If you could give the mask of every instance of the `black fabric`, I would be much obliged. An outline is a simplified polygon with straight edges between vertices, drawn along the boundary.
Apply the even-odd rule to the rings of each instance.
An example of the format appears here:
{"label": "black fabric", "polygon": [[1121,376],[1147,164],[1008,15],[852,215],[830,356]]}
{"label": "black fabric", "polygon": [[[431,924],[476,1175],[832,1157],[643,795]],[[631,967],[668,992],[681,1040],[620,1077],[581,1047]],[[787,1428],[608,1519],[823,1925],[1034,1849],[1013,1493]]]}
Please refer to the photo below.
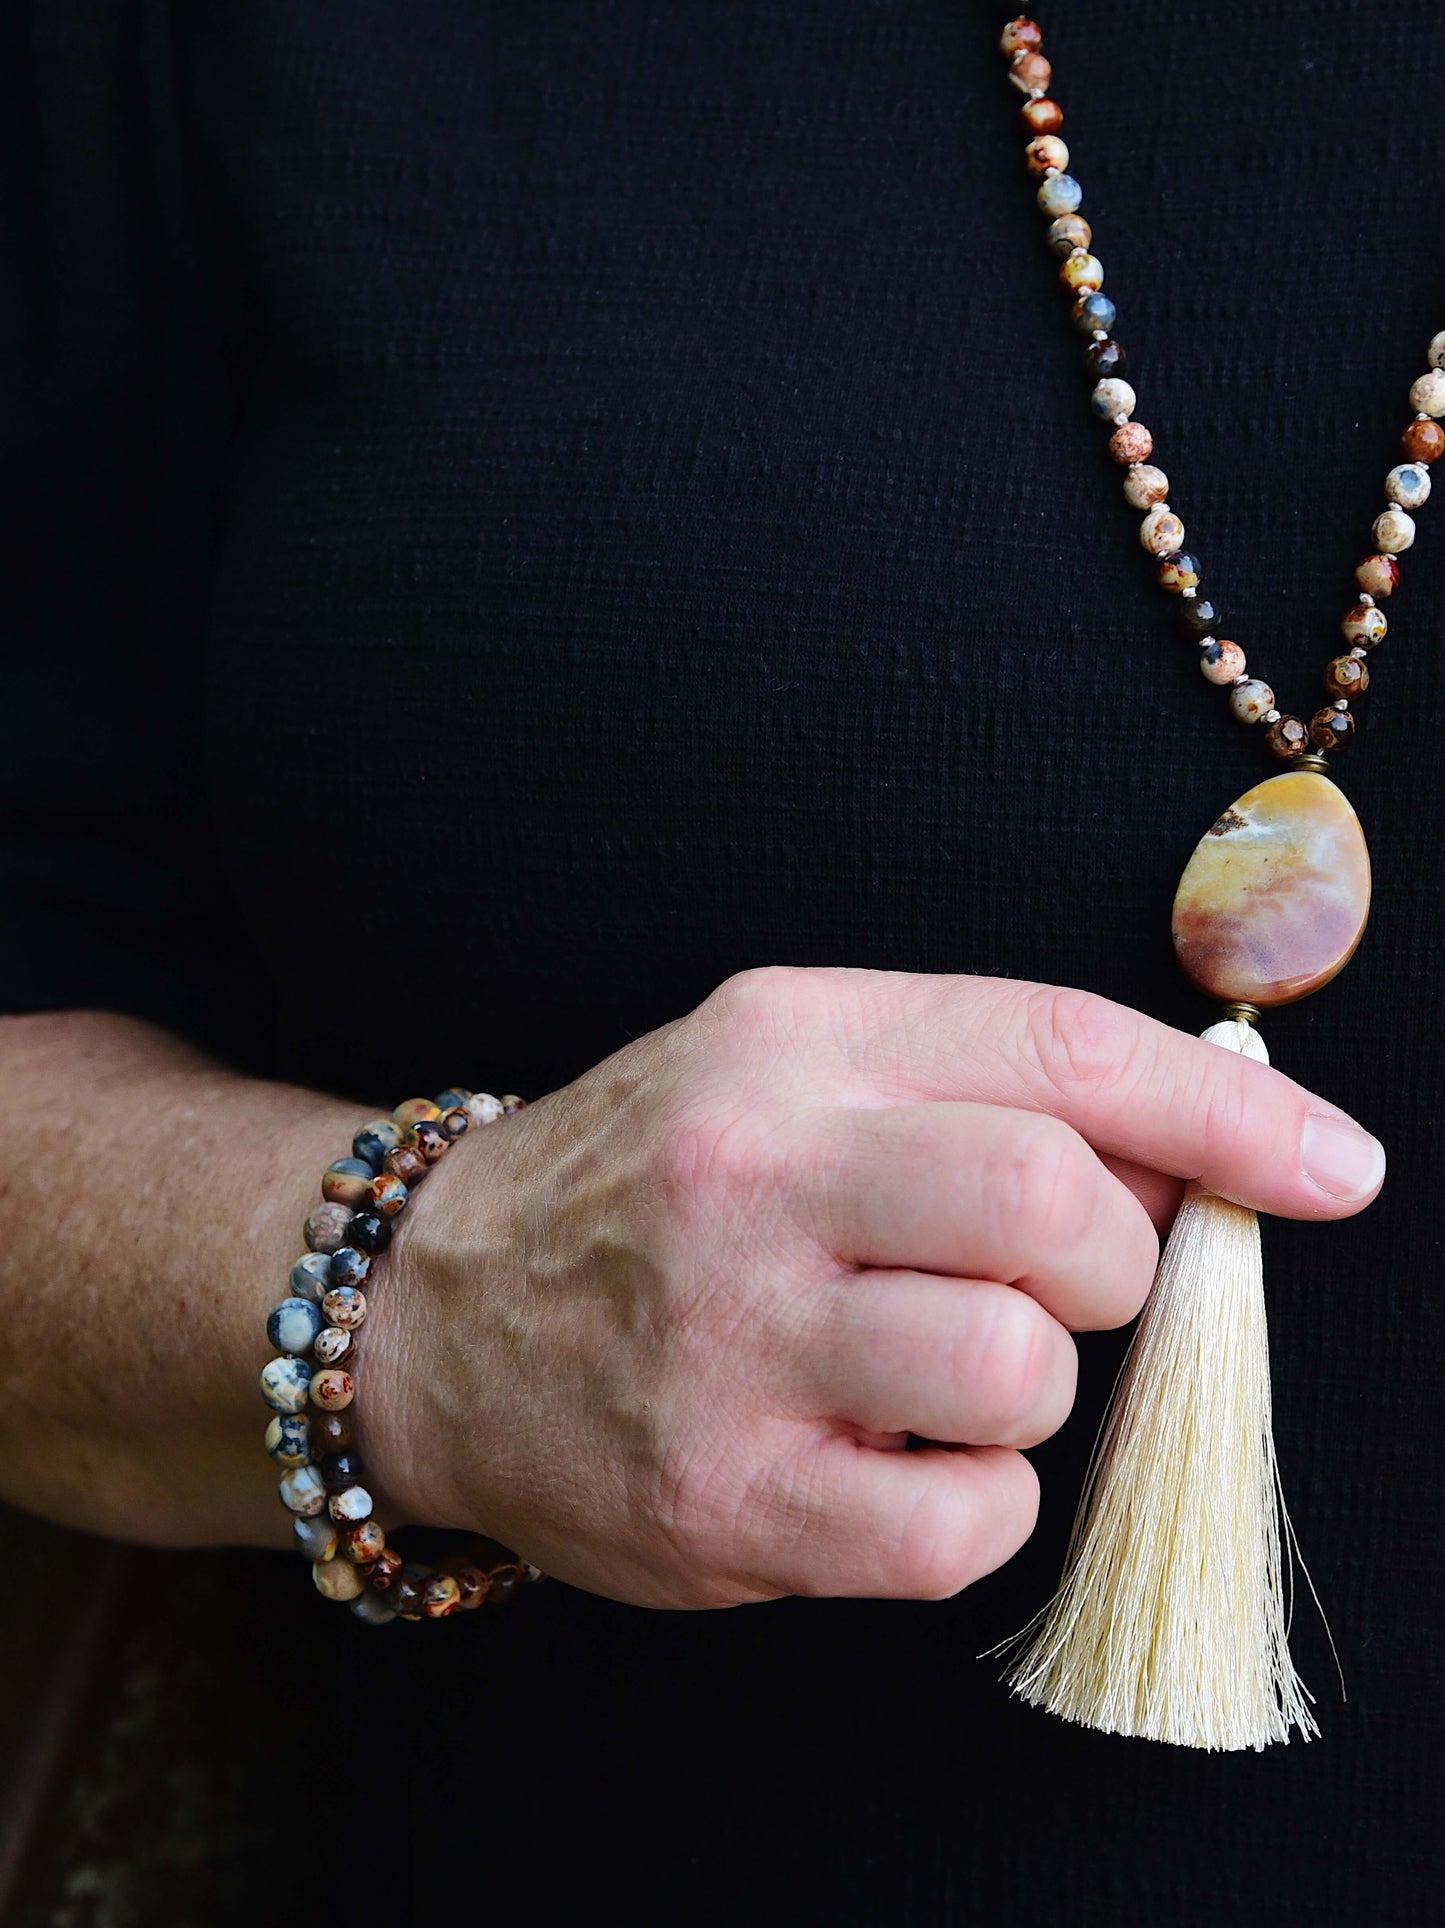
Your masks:
{"label": "black fabric", "polygon": [[[146,1012],[257,1067],[379,1101],[454,1079],[539,1093],[684,1009],[735,968],[774,959],[1019,975],[1086,986],[1193,1029],[1208,1016],[1174,969],[1166,914],[1179,867],[1203,826],[1267,766],[1175,638],[1094,422],[995,44],[1004,9],[927,0],[498,3],[39,1],[11,12],[4,72],[13,243],[6,731],[0,893],[6,998],[17,1009],[79,1003]],[[1292,1511],[1349,1680],[1343,1706],[1317,1615],[1298,1611],[1294,1651],[1320,1702],[1321,1744],[1218,1759],[1077,1732],[1011,1703],[977,1655],[1047,1597],[1121,1336],[1088,1339],[1077,1414],[1036,1456],[1046,1495],[1035,1539],[1003,1573],[942,1606],[812,1603],[668,1618],[545,1587],[503,1622],[370,1635],[299,1599],[294,1740],[312,1750],[321,1841],[345,1860],[356,1803],[397,1852],[401,1919],[446,1907],[618,1908],[649,1921],[1414,1923],[1432,1916],[1441,1866],[1438,1434],[1442,684],[1445,542],[1438,504],[1423,510],[1345,779],[1372,839],[1377,911],[1360,955],[1336,986],[1268,1023],[1273,1058],[1381,1132],[1393,1158],[1385,1195],[1362,1220],[1334,1228],[1267,1224],[1279,1452]],[[1429,336],[1445,322],[1439,250],[1445,17],[1429,0],[1121,8],[1084,0],[1042,23],[1141,410],[1233,633],[1292,709],[1309,714]]]}

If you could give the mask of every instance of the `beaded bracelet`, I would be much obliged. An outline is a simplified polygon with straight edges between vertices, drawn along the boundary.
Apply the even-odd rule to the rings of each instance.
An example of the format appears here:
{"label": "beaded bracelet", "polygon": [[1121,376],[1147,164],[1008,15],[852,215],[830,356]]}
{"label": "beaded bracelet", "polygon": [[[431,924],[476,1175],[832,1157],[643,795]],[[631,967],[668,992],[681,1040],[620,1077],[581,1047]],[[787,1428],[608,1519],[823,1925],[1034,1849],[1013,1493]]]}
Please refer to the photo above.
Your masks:
{"label": "beaded bracelet", "polygon": [[355,1385],[351,1370],[368,1305],[363,1290],[411,1193],[458,1138],[523,1108],[523,1100],[449,1088],[434,1101],[411,1099],[357,1131],[350,1156],[333,1162],[322,1177],[322,1200],[304,1222],[306,1253],[289,1268],[288,1295],[270,1312],[265,1331],[277,1354],[260,1373],[261,1394],[274,1413],[264,1436],[267,1451],[285,1470],[278,1486],[300,1551],[311,1561],[314,1585],[325,1597],[348,1602],[353,1613],[369,1624],[437,1618],[510,1598],[519,1583],[543,1578],[537,1567],[509,1557],[488,1567],[485,1542],[475,1540],[434,1564],[403,1561],[372,1514],[372,1496],[362,1484],[363,1462],[353,1446]]}

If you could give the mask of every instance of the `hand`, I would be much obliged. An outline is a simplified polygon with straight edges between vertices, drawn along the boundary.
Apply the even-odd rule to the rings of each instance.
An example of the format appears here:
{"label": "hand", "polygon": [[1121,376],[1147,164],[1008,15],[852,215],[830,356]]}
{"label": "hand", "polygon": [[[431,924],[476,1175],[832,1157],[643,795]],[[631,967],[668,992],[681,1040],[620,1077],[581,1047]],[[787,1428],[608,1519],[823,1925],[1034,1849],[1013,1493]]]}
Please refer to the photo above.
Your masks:
{"label": "hand", "polygon": [[[426,1182],[373,1300],[364,1445],[389,1496],[410,1517],[487,1531],[567,1582],[652,1606],[714,1607],[789,1594],[942,1598],[1007,1561],[1036,1520],[1037,1476],[1021,1452],[1059,1427],[1075,1396],[1074,1331],[1121,1325],[1143,1305],[1181,1178],[1284,1217],[1340,1217],[1359,1209],[1380,1187],[1384,1153],[1343,1114],[1271,1070],[1086,993],[999,979],[770,968],[732,978],[689,1016],[640,1040],[522,1114],[466,1138]],[[909,1433],[939,1443],[905,1453]]]}

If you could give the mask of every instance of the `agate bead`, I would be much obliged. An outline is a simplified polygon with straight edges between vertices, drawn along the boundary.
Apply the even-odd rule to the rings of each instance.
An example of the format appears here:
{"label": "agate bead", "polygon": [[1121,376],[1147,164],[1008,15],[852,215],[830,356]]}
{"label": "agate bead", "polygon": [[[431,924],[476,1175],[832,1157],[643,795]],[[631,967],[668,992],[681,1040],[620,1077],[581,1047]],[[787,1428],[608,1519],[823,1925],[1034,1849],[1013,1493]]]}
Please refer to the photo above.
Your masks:
{"label": "agate bead", "polygon": [[288,1297],[280,1302],[269,1315],[266,1328],[268,1340],[280,1352],[296,1355],[306,1353],[322,1326],[321,1314],[313,1301],[298,1297]]}
{"label": "agate bead", "polygon": [[321,1513],[326,1505],[326,1490],[316,1467],[304,1465],[289,1470],[281,1477],[278,1490],[283,1503],[293,1514],[310,1517]]}
{"label": "agate bead", "polygon": [[1123,482],[1123,493],[1130,506],[1137,509],[1150,508],[1167,500],[1170,483],[1165,472],[1155,466],[1144,464],[1127,472]]}
{"label": "agate bead", "polygon": [[1445,368],[1432,367],[1430,371],[1418,378],[1412,385],[1409,392],[1409,405],[1416,412],[1435,419],[1445,415]]}
{"label": "agate bead", "polygon": [[313,1565],[312,1576],[317,1590],[330,1600],[356,1600],[363,1592],[365,1581],[357,1566],[347,1561],[334,1560]]}
{"label": "agate bead", "polygon": [[1365,558],[1355,569],[1356,582],[1363,591],[1378,598],[1388,598],[1399,583],[1399,566],[1393,556],[1377,554]]}
{"label": "agate bead", "polygon": [[1076,295],[1097,293],[1103,284],[1104,276],[1103,264],[1094,256],[1084,251],[1069,254],[1063,261],[1059,271],[1059,279],[1062,286]]}
{"label": "agate bead", "polygon": [[1436,370],[1445,369],[1445,330],[1441,330],[1432,338],[1427,351],[1427,362],[1430,368]]}
{"label": "agate bead", "polygon": [[344,1245],[331,1255],[328,1291],[342,1287],[356,1287],[365,1283],[373,1263],[372,1256],[353,1245]]}
{"label": "agate bead", "polygon": [[328,1286],[331,1274],[332,1256],[318,1252],[308,1252],[292,1265],[288,1278],[289,1289],[294,1296],[318,1301]]}
{"label": "agate bead", "polygon": [[419,1618],[431,1570],[417,1563],[408,1562],[392,1577],[387,1595],[389,1602],[398,1613]]}
{"label": "agate bead", "polygon": [[449,1142],[454,1142],[467,1133],[471,1126],[470,1116],[464,1107],[458,1107],[444,1113],[438,1122]]}
{"label": "agate bead", "polygon": [[1401,453],[1410,461],[1432,464],[1445,454],[1445,430],[1436,420],[1413,420],[1402,433],[1400,445]]}
{"label": "agate bead", "polygon": [[1196,595],[1190,598],[1181,597],[1177,610],[1177,617],[1180,630],[1187,636],[1198,639],[1216,633],[1221,617],[1216,604],[1210,598]]}
{"label": "agate bead", "polygon": [[420,1153],[411,1147],[400,1147],[387,1154],[382,1166],[383,1173],[399,1179],[409,1187],[413,1187],[423,1179],[430,1168]]}
{"label": "agate bead", "polygon": [[1066,256],[1076,249],[1088,249],[1092,239],[1092,231],[1087,219],[1077,214],[1068,214],[1059,217],[1052,222],[1048,230],[1048,243],[1053,253],[1059,256]]}
{"label": "agate bead", "polygon": [[391,1241],[393,1227],[391,1221],[379,1213],[369,1210],[357,1214],[347,1229],[348,1242],[363,1253],[374,1254],[385,1249]]}
{"label": "agate bead", "polygon": [[353,1156],[334,1161],[327,1169],[322,1178],[322,1199],[356,1208],[364,1201],[367,1183],[372,1176],[372,1168],[363,1160]]}
{"label": "agate bead", "polygon": [[519,1564],[507,1563],[493,1569],[490,1575],[489,1601],[493,1605],[503,1605],[512,1598],[523,1577],[523,1570]]}
{"label": "agate bead", "polygon": [[311,1371],[304,1361],[294,1358],[273,1358],[263,1369],[260,1375],[261,1394],[271,1409],[284,1414],[297,1414],[303,1411],[310,1388]]}
{"label": "agate bead", "polygon": [[348,1411],[315,1411],[308,1415],[310,1428],[311,1450],[318,1458],[326,1454],[343,1452],[352,1444],[354,1433],[354,1415]]}
{"label": "agate bead", "polygon": [[1309,746],[1308,730],[1300,719],[1291,715],[1281,715],[1265,732],[1266,742],[1272,753],[1282,760],[1289,760],[1303,753]]}
{"label": "agate bead", "polygon": [[1416,531],[1413,519],[1400,507],[1391,507],[1378,516],[1373,525],[1373,534],[1378,549],[1387,554],[1393,555],[1405,552],[1413,543]]}
{"label": "agate bead", "polygon": [[326,1454],[318,1463],[319,1472],[328,1492],[339,1492],[360,1482],[365,1470],[361,1455],[353,1450]]}
{"label": "agate bead", "polygon": [[396,1619],[395,1610],[388,1605],[384,1597],[380,1596],[369,1587],[364,1586],[358,1596],[349,1602],[349,1611],[364,1623],[370,1625],[385,1625]]}
{"label": "agate bead", "polygon": [[1115,429],[1108,442],[1109,453],[1115,462],[1125,466],[1134,466],[1146,463],[1153,449],[1153,435],[1144,425],[1131,421]]}
{"label": "agate bead", "polygon": [[1062,126],[1064,118],[1062,108],[1057,101],[1046,97],[1027,101],[1020,107],[1020,120],[1026,131],[1033,135],[1054,134]]}
{"label": "agate bead", "polygon": [[309,1394],[312,1403],[324,1411],[339,1411],[350,1405],[355,1395],[354,1381],[349,1373],[337,1367],[325,1367],[311,1376]]}
{"label": "agate bead", "polygon": [[1012,55],[1020,51],[1038,51],[1042,45],[1042,32],[1036,23],[1027,16],[1018,16],[1007,23],[1002,31],[999,44],[1002,52]]}
{"label": "agate bead", "polygon": [[1134,389],[1128,382],[1117,378],[1108,378],[1097,383],[1090,396],[1090,405],[1094,414],[1102,420],[1115,421],[1121,416],[1129,418],[1137,404],[1137,397]]}
{"label": "agate bead", "polygon": [[1248,678],[1233,688],[1230,698],[1230,709],[1237,720],[1247,724],[1259,723],[1274,706],[1274,694],[1271,686],[1256,678]]}
{"label": "agate bead", "polygon": [[317,1363],[324,1366],[338,1366],[351,1355],[355,1345],[355,1335],[346,1329],[332,1325],[323,1327],[315,1339],[313,1349]]}
{"label": "agate bead", "polygon": [[1060,174],[1043,180],[1040,184],[1036,196],[1037,205],[1044,214],[1055,217],[1071,213],[1077,210],[1082,200],[1082,190],[1078,182],[1068,174]]}
{"label": "agate bead", "polygon": [[1376,647],[1387,635],[1388,623],[1385,613],[1372,604],[1362,603],[1349,608],[1341,623],[1342,634],[1353,645],[1366,648]]}
{"label": "agate bead", "polygon": [[1385,485],[1386,496],[1392,502],[1407,510],[1419,508],[1427,501],[1431,490],[1431,479],[1428,466],[1422,463],[1412,462],[1396,466],[1387,475]]}
{"label": "agate bead", "polygon": [[450,1140],[438,1121],[421,1121],[412,1127],[408,1134],[409,1147],[416,1150],[428,1164],[435,1163],[448,1148]]}
{"label": "agate bead", "polygon": [[1328,707],[1315,712],[1310,723],[1311,742],[1320,750],[1333,751],[1348,747],[1354,736],[1355,721],[1350,711]]}
{"label": "agate bead", "polygon": [[407,1186],[398,1178],[384,1173],[372,1179],[369,1184],[369,1201],[371,1208],[388,1218],[395,1217],[405,1207],[408,1197]]}
{"label": "agate bead", "polygon": [[1201,652],[1199,665],[1201,672],[1209,683],[1222,687],[1236,684],[1247,668],[1245,652],[1234,642],[1225,640],[1209,642]]}
{"label": "agate bead", "polygon": [[437,1094],[434,1100],[439,1113],[443,1113],[458,1106],[465,1106],[474,1094],[463,1087],[450,1087]]}
{"label": "agate bead", "polygon": [[449,1574],[434,1572],[427,1581],[423,1594],[422,1611],[427,1618],[438,1618],[447,1617],[457,1611],[461,1603],[460,1589],[454,1577]]}
{"label": "agate bead", "polygon": [[1009,77],[1013,85],[1026,94],[1038,90],[1046,91],[1052,78],[1052,68],[1050,63],[1041,53],[1025,48],[1015,53],[1010,62]]}
{"label": "agate bead", "polygon": [[401,1556],[394,1548],[387,1546],[373,1563],[369,1579],[372,1588],[381,1591],[389,1589],[402,1568],[403,1562]]}
{"label": "agate bead", "polygon": [[279,1412],[268,1423],[265,1435],[266,1451],[280,1463],[287,1466],[298,1466],[307,1462],[309,1457],[309,1418],[304,1412],[284,1414]]}
{"label": "agate bead", "polygon": [[1127,364],[1127,357],[1121,345],[1111,337],[1101,341],[1091,341],[1084,350],[1086,366],[1098,377],[1114,377],[1122,374]]}
{"label": "agate bead", "polygon": [[1161,558],[1157,570],[1157,579],[1160,587],[1172,593],[1181,594],[1186,590],[1197,590],[1201,579],[1201,568],[1197,558],[1185,552],[1178,552]]}
{"label": "agate bead", "polygon": [[1029,141],[1025,149],[1025,165],[1029,174],[1035,178],[1042,178],[1052,171],[1062,174],[1069,164],[1069,150],[1066,143],[1054,133],[1044,133]]}
{"label": "agate bead", "polygon": [[[1150,553],[1156,556],[1173,551],[1182,546],[1185,538],[1185,529],[1181,519],[1166,507],[1160,506],[1151,509],[1140,525],[1139,538],[1141,545]],[[1144,471],[1130,471],[1131,476]]]}
{"label": "agate bead", "polygon": [[464,1107],[473,1126],[480,1127],[495,1121],[503,1116],[503,1106],[499,1099],[488,1093],[475,1093],[468,1098]]}
{"label": "agate bead", "polygon": [[352,1286],[337,1286],[326,1294],[322,1301],[321,1310],[331,1325],[350,1330],[357,1328],[364,1322],[367,1314],[367,1301],[363,1292]]}
{"label": "agate bead", "polygon": [[1323,675],[1323,684],[1328,694],[1335,699],[1349,699],[1366,691],[1370,681],[1369,671],[1364,659],[1351,655],[1343,655],[1329,661]]}
{"label": "agate bead", "polygon": [[489,1576],[482,1568],[472,1565],[458,1565],[452,1569],[452,1576],[457,1583],[460,1609],[464,1611],[474,1610],[483,1604],[490,1590]]}
{"label": "agate bead", "polygon": [[430,1100],[423,1098],[413,1098],[400,1103],[392,1113],[393,1122],[405,1133],[412,1126],[424,1120],[435,1120],[440,1114],[439,1107]]}
{"label": "agate bead", "polygon": [[304,1228],[304,1242],[313,1253],[332,1254],[345,1240],[354,1216],[352,1208],[333,1202],[324,1202],[313,1208],[307,1218]]}
{"label": "agate bead", "polygon": [[1102,293],[1092,292],[1083,295],[1075,302],[1072,311],[1072,321],[1079,332],[1090,335],[1108,334],[1116,318],[1117,311],[1114,302]]}
{"label": "agate bead", "polygon": [[384,1156],[401,1142],[401,1129],[389,1118],[378,1118],[362,1126],[353,1139],[352,1151],[355,1157],[369,1166],[372,1173],[379,1171]]}
{"label": "agate bead", "polygon": [[297,1517],[293,1519],[293,1535],[299,1550],[312,1562],[324,1562],[334,1558],[339,1546],[340,1534],[334,1522],[323,1512],[310,1517]]}
{"label": "agate bead", "polygon": [[353,1485],[331,1494],[328,1504],[331,1517],[339,1524],[353,1524],[369,1518],[373,1510],[372,1496],[363,1486]]}

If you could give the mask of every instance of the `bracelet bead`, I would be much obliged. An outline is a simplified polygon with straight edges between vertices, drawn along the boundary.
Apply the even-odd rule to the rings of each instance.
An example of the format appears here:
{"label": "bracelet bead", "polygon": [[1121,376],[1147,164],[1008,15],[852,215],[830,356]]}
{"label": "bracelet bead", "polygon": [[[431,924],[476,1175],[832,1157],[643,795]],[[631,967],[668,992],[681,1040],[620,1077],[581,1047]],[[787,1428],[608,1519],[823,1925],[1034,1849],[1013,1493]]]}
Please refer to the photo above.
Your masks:
{"label": "bracelet bead", "polygon": [[266,1450],[278,1462],[287,1466],[298,1466],[306,1463],[310,1455],[310,1421],[305,1411],[291,1414],[277,1413],[268,1424],[265,1435]]}
{"label": "bracelet bead", "polygon": [[383,1173],[370,1180],[367,1190],[370,1207],[385,1217],[394,1217],[406,1206],[408,1195],[407,1187],[399,1177]]}
{"label": "bracelet bead", "polygon": [[[331,1494],[326,1502],[332,1518],[339,1524],[354,1525],[370,1517],[373,1510],[372,1496],[366,1488],[358,1485],[351,1485]],[[318,1472],[317,1477],[325,1493],[325,1487]]]}
{"label": "bracelet bead", "polygon": [[325,1366],[339,1365],[352,1354],[355,1344],[354,1332],[332,1324],[321,1330],[313,1343],[313,1353],[318,1363]]}
{"label": "bracelet bead", "polygon": [[312,1570],[313,1584],[325,1597],[336,1600],[353,1600],[362,1593],[365,1582],[360,1570],[350,1562],[334,1559],[326,1562],[314,1564]]}
{"label": "bracelet bead", "polygon": [[396,1106],[392,1114],[393,1122],[404,1132],[419,1122],[436,1120],[440,1115],[440,1107],[432,1101],[422,1098],[412,1098]]}
{"label": "bracelet bead", "polygon": [[314,1458],[320,1458],[329,1453],[342,1452],[352,1445],[354,1438],[354,1415],[346,1410],[328,1412],[317,1410],[309,1413],[311,1451]]}
{"label": "bracelet bead", "polygon": [[373,1174],[369,1165],[359,1158],[349,1157],[335,1161],[327,1168],[322,1181],[323,1200],[357,1208],[365,1201],[367,1186]]}
{"label": "bracelet bead", "polygon": [[259,1378],[263,1397],[275,1412],[287,1415],[299,1414],[304,1410],[311,1383],[311,1369],[300,1359],[283,1357],[272,1359],[263,1369]]}
{"label": "bracelet bead", "polygon": [[347,1228],[347,1240],[355,1248],[368,1255],[374,1255],[384,1250],[390,1244],[393,1228],[390,1220],[378,1213],[369,1210],[356,1214]]}
{"label": "bracelet bead", "polygon": [[279,1491],[282,1502],[292,1512],[307,1518],[322,1512],[327,1503],[326,1489],[317,1469],[309,1464],[290,1468],[279,1481]]}
{"label": "bracelet bead", "polygon": [[321,1311],[330,1325],[353,1330],[361,1326],[367,1316],[367,1303],[364,1293],[354,1286],[348,1284],[336,1286],[325,1295],[321,1303]]}
{"label": "bracelet bead", "polygon": [[385,1549],[385,1534],[379,1523],[370,1517],[349,1527],[342,1537],[342,1550],[347,1558],[357,1565],[371,1566]]}
{"label": "bracelet bead", "polygon": [[318,1470],[328,1492],[339,1492],[360,1483],[364,1472],[364,1465],[361,1456],[353,1450],[344,1450],[324,1455],[318,1463]]}
{"label": "bracelet bead", "polygon": [[331,1560],[338,1550],[340,1542],[340,1530],[323,1511],[311,1517],[298,1517],[293,1520],[293,1535],[299,1550],[310,1560],[317,1563]]}
{"label": "bracelet bead", "polygon": [[287,1297],[274,1308],[267,1320],[267,1337],[278,1352],[296,1355],[304,1353],[313,1343],[323,1324],[321,1312],[312,1300],[299,1297]]}
{"label": "bracelet bead", "polygon": [[378,1118],[361,1127],[353,1139],[353,1155],[368,1166],[373,1174],[379,1171],[385,1155],[401,1143],[402,1131],[390,1118]]}
{"label": "bracelet bead", "polygon": [[410,1189],[425,1177],[430,1167],[420,1153],[413,1148],[402,1146],[388,1153],[383,1161],[382,1172],[399,1180]]}
{"label": "bracelet bead", "polygon": [[332,1290],[358,1287],[365,1283],[372,1265],[372,1256],[353,1245],[343,1245],[330,1256],[328,1280],[323,1298]]}
{"label": "bracelet bead", "polygon": [[315,1405],[326,1411],[342,1410],[353,1401],[355,1389],[351,1374],[339,1368],[322,1368],[311,1376],[309,1384],[309,1396]]}
{"label": "bracelet bead", "polygon": [[323,1202],[314,1208],[305,1221],[304,1242],[313,1253],[330,1255],[344,1243],[356,1215],[351,1208],[334,1202]]}

